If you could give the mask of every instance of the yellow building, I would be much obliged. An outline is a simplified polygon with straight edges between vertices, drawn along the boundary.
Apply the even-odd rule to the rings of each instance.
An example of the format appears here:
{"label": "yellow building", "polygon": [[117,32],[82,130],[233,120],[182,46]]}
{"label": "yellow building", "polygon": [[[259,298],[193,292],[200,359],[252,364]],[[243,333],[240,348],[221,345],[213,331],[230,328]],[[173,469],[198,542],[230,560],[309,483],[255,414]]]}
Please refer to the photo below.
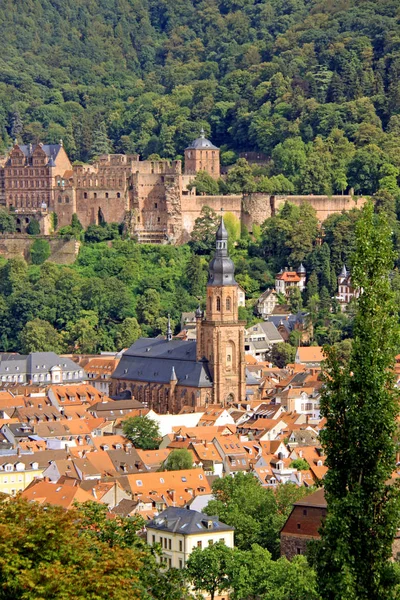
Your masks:
{"label": "yellow building", "polygon": [[16,456],[5,456],[1,458],[0,471],[0,492],[7,494],[14,495],[18,492],[24,490],[35,478],[39,478],[43,471],[43,467],[41,467],[35,458],[35,455],[29,455],[29,462],[26,460],[27,456],[20,457]]}
{"label": "yellow building", "polygon": [[204,548],[218,542],[224,542],[228,548],[234,548],[234,528],[223,523],[214,516],[208,516],[202,513],[184,508],[169,507],[146,525],[147,533],[147,544],[160,544],[163,551],[160,561],[170,568],[184,568],[188,557],[195,548]]}

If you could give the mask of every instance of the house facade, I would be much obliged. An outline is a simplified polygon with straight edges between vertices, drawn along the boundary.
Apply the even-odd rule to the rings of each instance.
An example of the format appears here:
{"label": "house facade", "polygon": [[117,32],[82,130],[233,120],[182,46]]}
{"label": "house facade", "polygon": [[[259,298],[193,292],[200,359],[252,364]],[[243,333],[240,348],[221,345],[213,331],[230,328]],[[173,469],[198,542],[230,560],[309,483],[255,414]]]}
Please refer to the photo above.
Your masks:
{"label": "house facade", "polygon": [[165,510],[146,525],[147,535],[147,544],[152,545],[159,544],[162,549],[162,554],[158,560],[167,567],[171,568],[183,569],[192,551],[197,548],[205,548],[218,542],[223,543],[230,548],[234,548],[234,528],[222,523],[217,517],[204,514],[190,509],[170,507]]}

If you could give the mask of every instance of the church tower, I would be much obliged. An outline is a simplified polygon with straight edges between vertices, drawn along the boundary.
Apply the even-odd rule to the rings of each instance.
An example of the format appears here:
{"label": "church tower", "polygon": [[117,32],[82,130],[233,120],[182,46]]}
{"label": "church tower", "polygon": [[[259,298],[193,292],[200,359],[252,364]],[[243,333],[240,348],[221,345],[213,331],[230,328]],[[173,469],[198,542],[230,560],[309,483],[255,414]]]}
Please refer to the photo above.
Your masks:
{"label": "church tower", "polygon": [[205,318],[203,320],[201,313],[196,314],[197,322],[197,359],[207,358],[213,381],[213,403],[225,405],[230,402],[244,400],[246,388],[245,376],[244,337],[244,322],[238,320],[238,285],[234,277],[234,265],[228,254],[228,234],[222,218],[216,236],[216,249],[214,257],[210,262],[207,289],[207,301]]}

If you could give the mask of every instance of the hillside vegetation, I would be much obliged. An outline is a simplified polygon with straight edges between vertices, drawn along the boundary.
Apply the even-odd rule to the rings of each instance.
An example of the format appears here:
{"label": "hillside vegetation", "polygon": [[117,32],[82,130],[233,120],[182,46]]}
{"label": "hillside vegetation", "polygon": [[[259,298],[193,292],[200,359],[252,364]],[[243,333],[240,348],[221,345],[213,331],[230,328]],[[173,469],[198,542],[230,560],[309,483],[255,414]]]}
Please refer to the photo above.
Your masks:
{"label": "hillside vegetation", "polygon": [[166,158],[176,158],[202,127],[222,149],[223,162],[232,162],[240,150],[259,150],[272,157],[266,175],[282,173],[291,179],[298,191],[318,193],[340,192],[351,184],[361,193],[374,193],[383,177],[397,177],[400,164],[400,49],[398,0],[322,0],[125,0],[4,0],[0,7],[0,133],[3,152],[16,136],[28,142],[40,139],[55,143],[61,137],[72,159],[87,160],[95,153],[99,138],[104,149],[104,135],[99,124],[105,123],[111,151],[140,153],[144,158],[154,153]]}

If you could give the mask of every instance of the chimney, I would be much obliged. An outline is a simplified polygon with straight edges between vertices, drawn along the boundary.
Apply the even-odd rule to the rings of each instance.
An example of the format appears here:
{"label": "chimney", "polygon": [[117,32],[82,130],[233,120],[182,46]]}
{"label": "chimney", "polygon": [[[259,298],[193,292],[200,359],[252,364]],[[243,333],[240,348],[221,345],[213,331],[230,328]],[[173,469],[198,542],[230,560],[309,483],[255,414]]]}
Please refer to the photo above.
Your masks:
{"label": "chimney", "polygon": [[172,490],[168,490],[168,492],[170,496],[173,503],[175,504],[175,494],[176,494],[175,490],[171,489]]}
{"label": "chimney", "polygon": [[302,483],[302,475],[301,471],[298,471],[297,473],[298,479],[300,486]]}

